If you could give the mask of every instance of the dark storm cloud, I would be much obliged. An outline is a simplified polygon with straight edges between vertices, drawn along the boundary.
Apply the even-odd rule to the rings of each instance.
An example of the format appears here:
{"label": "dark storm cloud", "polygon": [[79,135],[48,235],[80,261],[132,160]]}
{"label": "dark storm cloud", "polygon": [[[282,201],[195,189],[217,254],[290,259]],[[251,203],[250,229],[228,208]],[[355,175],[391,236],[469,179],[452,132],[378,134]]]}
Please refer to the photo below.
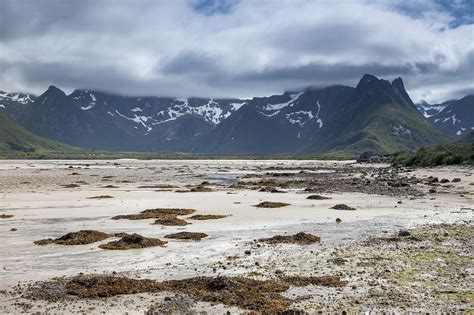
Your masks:
{"label": "dark storm cloud", "polygon": [[466,1],[450,4],[439,1],[384,1],[360,0],[338,1],[282,0],[278,1],[262,0],[181,0],[171,1],[135,0],[82,0],[0,0],[0,89],[42,92],[52,83],[69,91],[76,88],[90,88],[126,94],[166,95],[181,96],[246,97],[281,92],[288,89],[336,84],[355,85],[362,74],[369,73],[389,79],[402,76],[415,99],[440,100],[473,89],[474,26],[465,17],[469,9]]}

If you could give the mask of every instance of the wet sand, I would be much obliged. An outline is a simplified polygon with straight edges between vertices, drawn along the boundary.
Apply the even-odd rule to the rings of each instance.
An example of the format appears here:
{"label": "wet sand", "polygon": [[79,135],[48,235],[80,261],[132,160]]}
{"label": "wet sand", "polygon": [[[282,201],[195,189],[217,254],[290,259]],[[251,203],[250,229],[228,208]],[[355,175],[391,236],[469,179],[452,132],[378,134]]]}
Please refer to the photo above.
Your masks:
{"label": "wet sand", "polygon": [[[16,295],[15,284],[46,280],[60,276],[73,276],[79,274],[115,274],[158,280],[182,279],[197,276],[237,275],[263,279],[274,277],[276,271],[305,275],[312,274],[322,275],[336,272],[350,282],[346,289],[311,287],[287,291],[288,297],[295,300],[294,307],[309,312],[320,310],[382,310],[381,305],[367,300],[369,290],[357,279],[348,278],[354,270],[320,264],[344,249],[349,252],[370,238],[396,235],[400,229],[418,229],[435,224],[461,224],[471,231],[474,190],[473,167],[446,167],[431,169],[400,169],[396,175],[408,183],[408,178],[418,178],[419,182],[406,184],[418,192],[395,195],[364,193],[365,186],[357,184],[354,192],[332,186],[320,194],[332,199],[308,200],[304,187],[310,181],[319,180],[322,186],[331,177],[342,177],[348,180],[389,169],[387,165],[358,165],[350,161],[339,162],[329,161],[148,161],[120,160],[116,161],[0,161],[0,214],[11,214],[11,218],[0,219],[0,232],[3,240],[0,244],[0,291],[0,312],[43,311],[75,312],[86,309],[90,312],[143,313],[154,303],[161,303],[166,294],[160,293],[119,296],[102,300],[78,300],[65,304],[23,299]],[[168,241],[167,246],[119,251],[102,250],[98,246],[117,239],[113,238],[86,245],[68,246],[56,245],[36,246],[33,241],[59,237],[67,233],[86,229],[109,233],[124,232]],[[154,208],[196,208],[194,215],[229,215],[224,218],[212,220],[189,220],[192,215],[178,216],[191,224],[184,226],[153,225],[154,220],[110,220],[113,216],[131,214]],[[300,246],[289,244],[269,246],[256,246],[254,239],[307,232],[321,237],[321,244]],[[193,300],[190,311],[225,312],[240,312],[239,308]],[[283,179],[291,183],[277,188],[284,193],[265,192],[244,183]],[[203,232],[210,235],[198,242],[163,238],[166,234],[184,232]],[[438,306],[447,310],[467,310],[472,307],[472,291],[465,301],[447,302]],[[403,308],[395,302],[385,308],[395,310],[431,310],[429,305],[408,302]],[[255,208],[262,201],[283,202],[291,205],[281,208]],[[427,185],[428,176],[450,179],[448,183]],[[337,204],[346,204],[357,209],[350,211],[330,209]],[[204,183],[211,192],[186,192]],[[367,192],[379,191],[367,183]],[[235,262],[228,264],[228,257],[237,257]],[[104,195],[114,198],[89,199]],[[460,178],[459,182],[451,182],[453,178]],[[472,284],[472,274],[466,280]],[[336,218],[343,220],[337,225]]]}

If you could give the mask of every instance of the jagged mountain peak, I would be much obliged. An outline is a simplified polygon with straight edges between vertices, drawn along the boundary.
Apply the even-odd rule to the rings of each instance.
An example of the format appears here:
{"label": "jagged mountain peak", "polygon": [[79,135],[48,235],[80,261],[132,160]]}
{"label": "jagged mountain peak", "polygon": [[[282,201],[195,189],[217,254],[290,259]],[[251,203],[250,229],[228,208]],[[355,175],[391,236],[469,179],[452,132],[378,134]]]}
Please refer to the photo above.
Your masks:
{"label": "jagged mountain peak", "polygon": [[63,91],[59,88],[53,85],[50,85],[44,94],[47,93],[55,93],[59,94],[66,95],[64,91]]}

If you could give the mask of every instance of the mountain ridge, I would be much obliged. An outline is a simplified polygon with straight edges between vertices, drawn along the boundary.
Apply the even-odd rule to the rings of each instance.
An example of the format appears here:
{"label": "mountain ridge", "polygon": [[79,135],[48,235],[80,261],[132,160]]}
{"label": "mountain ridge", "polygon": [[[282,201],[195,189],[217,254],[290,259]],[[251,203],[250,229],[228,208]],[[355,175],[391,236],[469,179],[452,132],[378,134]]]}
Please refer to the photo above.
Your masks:
{"label": "mountain ridge", "polygon": [[248,99],[179,98],[150,96],[146,97],[124,96],[78,88],[68,95],[55,86],[50,86],[47,91],[31,102],[28,110],[20,111],[14,118],[29,130],[41,136],[74,145],[91,149],[121,151],[155,151],[230,154],[285,154],[347,152],[355,154],[367,149],[388,152],[403,149],[413,149],[421,145],[433,145],[450,141],[450,137],[438,130],[422,116],[406,91],[402,79],[398,78],[390,82],[366,73],[355,87],[335,85],[324,88],[311,87],[301,91],[286,92],[282,94]]}

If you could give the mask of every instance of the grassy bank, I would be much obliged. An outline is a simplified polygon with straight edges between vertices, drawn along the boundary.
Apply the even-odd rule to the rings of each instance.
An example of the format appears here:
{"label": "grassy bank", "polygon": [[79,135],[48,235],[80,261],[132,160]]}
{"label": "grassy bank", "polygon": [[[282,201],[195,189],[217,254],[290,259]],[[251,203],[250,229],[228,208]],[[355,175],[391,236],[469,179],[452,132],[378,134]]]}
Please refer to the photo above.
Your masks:
{"label": "grassy bank", "polygon": [[474,143],[456,143],[454,144],[442,145],[431,149],[421,148],[413,152],[408,152],[404,151],[393,154],[392,159],[394,165],[409,166],[427,166],[450,165],[474,165]]}

